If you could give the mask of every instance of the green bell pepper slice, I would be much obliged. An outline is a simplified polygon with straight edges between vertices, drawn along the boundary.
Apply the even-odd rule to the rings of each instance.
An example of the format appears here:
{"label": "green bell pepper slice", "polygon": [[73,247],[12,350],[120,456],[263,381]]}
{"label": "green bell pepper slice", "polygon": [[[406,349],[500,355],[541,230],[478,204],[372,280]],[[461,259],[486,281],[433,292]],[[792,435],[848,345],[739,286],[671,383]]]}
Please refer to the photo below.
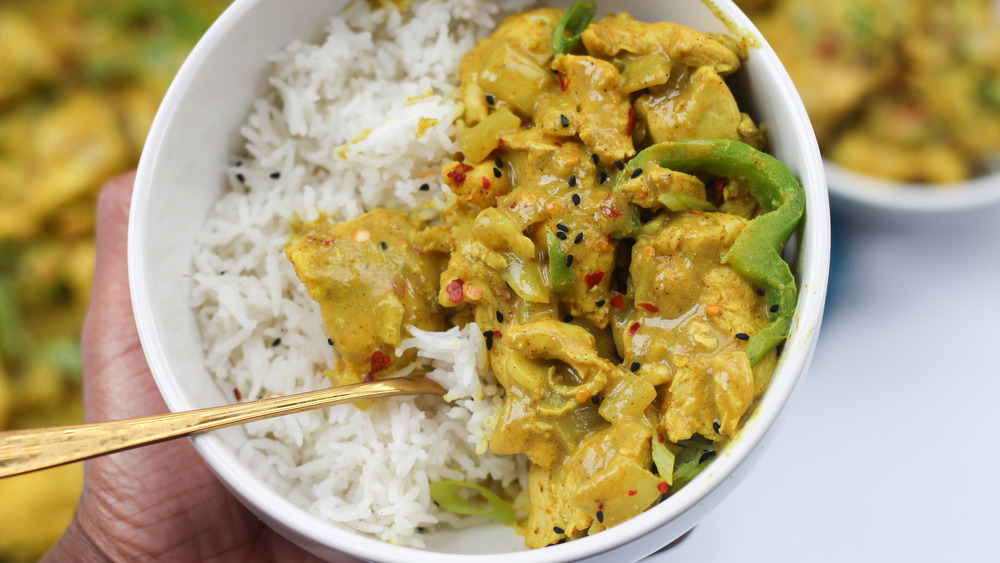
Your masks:
{"label": "green bell pepper slice", "polygon": [[596,12],[595,2],[589,1],[577,1],[570,9],[556,24],[552,36],[552,45],[553,53],[556,57],[570,53],[581,43],[581,35],[593,18]]}
{"label": "green bell pepper slice", "polygon": [[751,362],[755,362],[789,335],[798,294],[794,276],[780,253],[801,220],[805,209],[805,192],[787,166],[771,156],[741,142],[726,140],[695,140],[660,143],[643,150],[628,163],[617,181],[626,181],[636,169],[647,167],[654,162],[667,169],[691,174],[700,172],[738,180],[745,184],[766,212],[749,221],[722,260],[764,290],[771,306],[777,305],[777,310],[770,313],[770,322],[764,329],[750,337],[745,350]]}
{"label": "green bell pepper slice", "polygon": [[546,231],[547,244],[548,248],[550,281],[554,293],[559,297],[565,297],[571,291],[574,281],[574,277],[567,262],[568,255],[563,248],[555,234],[551,231]]}

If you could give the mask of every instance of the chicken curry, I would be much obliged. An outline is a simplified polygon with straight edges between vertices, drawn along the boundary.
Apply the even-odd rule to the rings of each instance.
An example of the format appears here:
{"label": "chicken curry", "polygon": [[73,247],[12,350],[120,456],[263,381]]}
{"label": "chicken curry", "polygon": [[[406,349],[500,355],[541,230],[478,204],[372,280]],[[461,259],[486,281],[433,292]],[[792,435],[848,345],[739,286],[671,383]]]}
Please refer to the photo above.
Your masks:
{"label": "chicken curry", "polygon": [[623,13],[590,23],[593,5],[579,2],[572,10],[538,9],[509,18],[461,60],[459,93],[465,106],[459,156],[440,171],[453,196],[437,220],[425,223],[414,213],[380,208],[339,224],[324,219],[298,227],[286,253],[319,308],[342,363],[327,373],[339,385],[385,376],[409,361],[394,354],[409,326],[431,331],[474,322],[482,332],[491,370],[507,395],[489,444],[494,453],[527,455],[531,462],[529,484],[530,514],[518,523],[529,547],[541,547],[594,533],[641,513],[690,479],[737,433],[764,390],[776,361],[776,346],[787,334],[796,295],[794,278],[778,254],[802,215],[803,192],[787,170],[762,152],[764,133],[738,105],[724,78],[741,67],[740,45],[672,23],[642,23]]}

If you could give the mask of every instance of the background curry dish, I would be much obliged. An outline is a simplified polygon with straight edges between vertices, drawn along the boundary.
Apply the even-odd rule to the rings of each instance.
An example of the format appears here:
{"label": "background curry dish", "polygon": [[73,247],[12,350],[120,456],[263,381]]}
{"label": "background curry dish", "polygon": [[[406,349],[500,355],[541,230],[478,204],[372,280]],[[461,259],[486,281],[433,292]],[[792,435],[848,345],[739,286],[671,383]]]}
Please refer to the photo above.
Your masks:
{"label": "background curry dish", "polygon": [[[5,0],[0,6],[0,430],[82,422],[79,335],[89,296],[94,257],[95,200],[102,183],[136,164],[155,111],[173,76],[190,49],[228,2],[224,0]],[[0,562],[37,559],[59,535],[72,517],[82,483],[82,464],[0,481]]]}

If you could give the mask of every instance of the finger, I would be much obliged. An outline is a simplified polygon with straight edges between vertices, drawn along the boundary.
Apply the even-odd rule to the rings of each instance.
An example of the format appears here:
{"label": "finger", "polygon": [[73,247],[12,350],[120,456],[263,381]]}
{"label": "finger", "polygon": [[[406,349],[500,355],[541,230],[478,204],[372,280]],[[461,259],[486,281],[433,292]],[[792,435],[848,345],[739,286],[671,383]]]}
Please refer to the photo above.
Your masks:
{"label": "finger", "polygon": [[82,334],[83,382],[86,417],[88,421],[96,421],[127,418],[165,412],[166,408],[150,374],[140,345],[132,311],[128,279],[127,252],[128,219],[135,174],[129,173],[111,180],[102,190],[98,203],[96,241],[97,251],[93,290]]}

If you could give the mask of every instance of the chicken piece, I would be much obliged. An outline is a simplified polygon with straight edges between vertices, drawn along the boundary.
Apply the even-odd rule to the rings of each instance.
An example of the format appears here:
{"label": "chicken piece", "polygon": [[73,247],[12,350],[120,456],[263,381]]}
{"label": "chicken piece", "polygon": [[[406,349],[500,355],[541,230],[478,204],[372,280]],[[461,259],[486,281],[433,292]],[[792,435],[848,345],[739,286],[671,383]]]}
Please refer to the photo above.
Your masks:
{"label": "chicken piece", "polygon": [[666,22],[648,23],[635,20],[626,13],[592,22],[582,34],[583,43],[590,55],[608,59],[622,58],[627,60],[652,55],[661,55],[670,61],[694,68],[706,66],[723,75],[731,73],[739,68],[740,61],[736,53],[717,40],[706,34],[676,23]]}
{"label": "chicken piece", "polygon": [[552,31],[564,12],[554,8],[545,8],[512,16],[504,20],[489,37],[479,42],[460,62],[459,73],[461,79],[460,94],[465,107],[464,119],[467,125],[472,126],[485,119],[494,104],[502,104],[523,117],[530,117],[537,97],[551,87],[554,79],[548,69],[552,57],[551,44]]}
{"label": "chicken piece", "polygon": [[[443,330],[443,320],[437,302],[438,284],[442,263],[435,253],[420,253],[411,242],[417,227],[403,211],[379,209],[367,213],[356,219],[331,226],[321,223],[310,225],[298,239],[286,249],[286,254],[312,298],[319,303],[326,329],[347,367],[334,383],[345,384],[368,380],[397,360],[394,353],[405,334],[405,327],[411,325],[430,331]],[[404,364],[412,359],[413,351],[401,359]]]}
{"label": "chicken piece", "polygon": [[740,350],[726,353],[708,356],[674,356],[675,374],[661,405],[661,426],[670,441],[674,442],[689,439],[696,434],[715,440],[721,436],[734,437],[744,416],[754,398],[754,378],[748,356]]}
{"label": "chicken piece", "polygon": [[666,85],[650,88],[648,93],[638,97],[635,103],[636,116],[645,124],[653,143],[699,139],[720,139],[741,140],[741,123],[745,129],[744,119],[730,90],[719,74],[709,67],[702,67],[690,72],[676,73]]}
{"label": "chicken piece", "polygon": [[631,178],[620,184],[617,189],[631,202],[648,209],[661,209],[665,206],[657,198],[667,194],[679,195],[702,200],[706,200],[706,189],[704,183],[695,176],[660,167],[657,163],[653,162],[643,170],[642,174],[635,178]]}

